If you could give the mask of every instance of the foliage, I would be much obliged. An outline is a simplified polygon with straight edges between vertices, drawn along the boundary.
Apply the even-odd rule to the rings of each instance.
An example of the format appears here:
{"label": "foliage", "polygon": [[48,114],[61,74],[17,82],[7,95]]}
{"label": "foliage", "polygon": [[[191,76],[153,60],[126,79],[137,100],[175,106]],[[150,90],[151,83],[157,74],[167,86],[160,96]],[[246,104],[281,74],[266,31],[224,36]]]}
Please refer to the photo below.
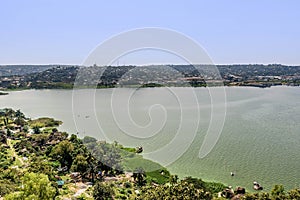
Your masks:
{"label": "foliage", "polygon": [[8,153],[7,147],[6,149],[4,146],[0,146],[0,168],[5,169],[7,169],[12,163],[13,162]]}
{"label": "foliage", "polygon": [[71,167],[71,171],[76,172],[81,172],[79,173],[83,174],[87,171],[88,165],[89,167],[87,160],[85,159],[87,158],[80,154],[78,155],[77,155]]}
{"label": "foliage", "polygon": [[121,163],[122,157],[121,158],[120,148],[118,148],[118,144],[109,144],[105,142],[98,142],[96,143],[88,143],[88,145],[86,145],[87,148],[98,162],[99,167],[104,171],[109,172],[113,174],[116,172],[120,172],[122,169]]}
{"label": "foliage", "polygon": [[28,171],[30,172],[37,173],[41,173],[47,175],[50,180],[55,180],[54,178],[55,172],[54,174],[54,169],[51,164],[51,163],[48,162],[48,160],[44,159],[41,157],[36,157],[38,158],[33,158],[30,163]]}
{"label": "foliage", "polygon": [[183,180],[181,181],[184,182],[185,182],[189,184],[193,184],[195,188],[200,189],[205,189],[205,182],[200,179],[196,178],[188,177]]}
{"label": "foliage", "polygon": [[164,185],[152,186],[143,187],[142,190],[141,195],[137,198],[140,199],[150,200],[155,199],[159,200],[170,199],[174,199],[199,200],[212,199],[212,195],[210,193],[203,191],[205,190],[195,188],[193,184],[188,184],[187,182],[183,182],[181,183],[172,185],[172,186],[168,185]]}
{"label": "foliage", "polygon": [[114,192],[113,191],[109,186],[104,184],[100,182],[97,182],[94,187],[93,194],[94,199],[96,200],[100,200],[113,199]]}
{"label": "foliage", "polygon": [[296,189],[294,189],[289,191],[288,194],[289,198],[292,199],[300,199],[300,188]]}
{"label": "foliage", "polygon": [[[146,159],[136,153],[134,148],[124,147],[116,142],[112,144],[97,141],[94,137],[86,137],[82,139],[73,134],[68,139],[68,134],[59,132],[55,127],[48,128],[36,126],[39,129],[44,131],[39,134],[26,134],[22,130],[9,131],[8,127],[13,129],[18,122],[18,118],[24,120],[24,123],[31,122],[19,111],[14,111],[10,109],[0,109],[0,125],[1,135],[0,139],[2,144],[0,147],[0,195],[6,197],[6,199],[26,199],[30,200],[35,199],[52,199],[57,195],[71,195],[73,191],[67,181],[59,193],[56,182],[49,182],[62,179],[65,180],[69,179],[68,170],[80,172],[84,181],[104,180],[106,176],[114,176],[117,174],[121,174],[123,169],[129,172],[133,172],[133,176],[134,181],[123,174],[110,183],[102,182],[98,182],[91,188],[94,199],[210,199],[217,196],[217,193],[224,190],[227,187],[221,183],[209,182],[204,181],[199,178],[188,177],[179,181],[177,175],[171,175],[167,169],[156,163]],[[275,185],[271,192],[248,193],[244,195],[236,196],[233,198],[246,199],[274,200],[285,199],[300,199],[300,189],[294,189],[289,191],[285,191],[283,185]],[[88,193],[84,193],[76,199],[90,199]],[[23,163],[19,156],[28,157],[28,162]],[[58,173],[62,168],[64,173]],[[13,163],[19,167],[12,167]],[[62,174],[67,176],[56,176]]]}
{"label": "foliage", "polygon": [[0,169],[0,180],[6,180],[10,182],[11,184],[16,183],[18,182],[21,176],[23,176],[23,173],[17,170],[18,169],[11,168],[9,168],[5,170],[4,169]]}
{"label": "foliage", "polygon": [[18,142],[14,145],[13,146],[16,151],[17,153],[18,151],[18,154],[23,156],[27,156],[32,153],[38,153],[38,149],[34,147],[30,141],[26,140],[22,140]]}
{"label": "foliage", "polygon": [[70,166],[71,167],[73,160],[72,154],[74,149],[74,145],[69,141],[67,140],[63,140],[65,141],[62,141],[53,148],[51,153],[50,156],[56,159],[60,162],[62,166],[67,166],[69,170]]}
{"label": "foliage", "polygon": [[53,118],[43,117],[44,118],[40,118],[33,120],[30,121],[29,124],[31,127],[36,127],[40,128],[47,127],[54,127],[58,126],[62,124],[62,122],[54,119]]}
{"label": "foliage", "polygon": [[12,192],[15,191],[16,186],[9,181],[7,180],[0,180],[0,196],[3,196]]}
{"label": "foliage", "polygon": [[89,136],[85,136],[82,140],[82,141],[84,144],[89,143],[94,143],[98,141],[94,138]]}
{"label": "foliage", "polygon": [[144,169],[140,168],[138,168],[133,172],[133,176],[134,180],[138,186],[144,186],[146,183],[146,171],[145,173]]}
{"label": "foliage", "polygon": [[130,153],[124,154],[125,150],[121,152],[122,156],[122,165],[125,171],[133,171],[137,168],[142,168],[146,171],[147,179],[150,182],[154,182],[160,184],[168,183],[170,174],[164,167],[157,163],[150,160],[144,158],[140,155],[134,154]]}
{"label": "foliage", "polygon": [[55,196],[55,188],[51,186],[51,183],[46,175],[42,174],[28,173],[26,173],[22,179],[23,184],[20,190],[21,191],[15,192],[5,196],[5,199],[8,200],[46,200],[53,199]]}
{"label": "foliage", "polygon": [[34,126],[33,129],[34,134],[40,134],[41,132],[39,126]]}
{"label": "foliage", "polygon": [[146,178],[149,183],[153,182],[159,184],[164,184],[170,182],[170,176],[171,176],[169,171],[164,168],[160,168],[160,169],[148,172],[146,172],[147,178]]}
{"label": "foliage", "polygon": [[216,193],[217,193],[224,190],[226,187],[225,185],[221,183],[211,182],[205,182],[205,190],[213,194]]}
{"label": "foliage", "polygon": [[284,199],[285,197],[285,193],[283,185],[275,185],[271,191],[271,195],[273,199],[277,200]]}
{"label": "foliage", "polygon": [[171,175],[169,178],[169,182],[172,186],[173,185],[178,183],[178,176],[176,175]]}

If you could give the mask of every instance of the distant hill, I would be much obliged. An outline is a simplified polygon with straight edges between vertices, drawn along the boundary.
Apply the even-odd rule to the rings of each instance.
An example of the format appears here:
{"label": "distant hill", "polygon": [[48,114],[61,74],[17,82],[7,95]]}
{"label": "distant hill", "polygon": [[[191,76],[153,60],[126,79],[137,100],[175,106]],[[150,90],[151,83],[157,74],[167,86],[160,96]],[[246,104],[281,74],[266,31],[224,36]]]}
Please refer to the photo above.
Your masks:
{"label": "distant hill", "polygon": [[277,64],[264,65],[260,64],[244,64],[242,65],[236,64],[234,65],[216,65],[218,71],[213,70],[212,65],[172,65],[128,66],[111,66],[105,67],[95,66],[80,68],[79,66],[63,65],[12,65],[0,66],[0,89],[14,89],[18,88],[23,89],[33,88],[37,89],[48,88],[72,88],[76,78],[76,86],[83,87],[89,87],[96,86],[101,88],[114,87],[118,85],[122,87],[133,86],[145,86],[149,85],[170,86],[184,86],[203,87],[207,86],[207,81],[222,81],[223,84],[229,86],[244,86],[267,87],[278,85],[283,85],[300,86],[300,66],[288,66]]}
{"label": "distant hill", "polygon": [[0,76],[7,76],[20,75],[24,75],[41,72],[46,70],[52,68],[58,67],[60,65],[0,65]]}

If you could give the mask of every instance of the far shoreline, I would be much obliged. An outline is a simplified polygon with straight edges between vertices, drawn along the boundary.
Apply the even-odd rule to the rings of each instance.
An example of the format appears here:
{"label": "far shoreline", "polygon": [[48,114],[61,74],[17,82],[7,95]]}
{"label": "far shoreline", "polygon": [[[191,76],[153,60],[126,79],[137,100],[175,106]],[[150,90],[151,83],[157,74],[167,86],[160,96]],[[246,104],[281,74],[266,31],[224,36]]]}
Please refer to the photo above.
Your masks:
{"label": "far shoreline", "polygon": [[99,90],[102,89],[140,89],[169,88],[217,88],[258,88],[265,89],[279,87],[284,87],[299,88],[300,86],[294,85],[284,85],[280,84],[282,85],[272,85],[268,86],[260,85],[230,85],[204,86],[195,87],[191,86],[167,86],[147,87],[143,86],[137,87],[137,85],[133,85],[125,87],[87,87],[59,88],[20,88],[8,89],[2,88],[2,91],[0,91],[0,95],[9,95],[9,92],[21,91],[32,90],[76,90],[95,89]]}

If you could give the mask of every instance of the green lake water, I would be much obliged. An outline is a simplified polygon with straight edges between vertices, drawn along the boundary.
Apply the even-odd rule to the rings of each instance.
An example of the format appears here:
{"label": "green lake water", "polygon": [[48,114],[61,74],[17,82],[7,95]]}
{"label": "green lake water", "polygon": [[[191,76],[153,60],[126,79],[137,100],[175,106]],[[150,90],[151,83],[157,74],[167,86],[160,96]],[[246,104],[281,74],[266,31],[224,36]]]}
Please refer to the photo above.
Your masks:
{"label": "green lake water", "polygon": [[[199,158],[199,151],[212,119],[220,122],[224,113],[212,113],[212,105],[211,92],[221,88],[213,88],[209,90],[205,88],[169,88],[119,89],[77,90],[38,90],[16,91],[4,96],[0,96],[0,107],[9,107],[22,110],[26,115],[32,118],[48,116],[60,119],[65,123],[59,129],[72,133],[77,133],[81,136],[89,135],[110,141],[116,141],[128,146],[135,146],[142,145],[144,149],[144,156],[164,164],[168,164],[167,168],[181,177],[190,176],[200,177],[205,180],[216,181],[235,186],[239,185],[251,189],[253,181],[258,181],[268,190],[275,184],[283,184],[288,189],[300,187],[300,87],[275,87],[269,88],[225,87],[226,102],[213,103],[214,108],[222,107],[226,103],[225,123],[218,141],[210,153],[205,158]],[[235,172],[235,176],[230,176],[230,172]]]}

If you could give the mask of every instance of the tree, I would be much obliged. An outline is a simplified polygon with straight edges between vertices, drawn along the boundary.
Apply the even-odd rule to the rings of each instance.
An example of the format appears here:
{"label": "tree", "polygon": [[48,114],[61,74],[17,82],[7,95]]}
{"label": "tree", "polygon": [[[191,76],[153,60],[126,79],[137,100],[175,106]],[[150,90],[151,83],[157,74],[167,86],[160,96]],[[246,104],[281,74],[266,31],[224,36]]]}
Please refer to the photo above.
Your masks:
{"label": "tree", "polygon": [[82,155],[80,153],[79,156],[78,154],[73,162],[72,167],[71,165],[71,170],[75,172],[80,172],[82,176],[87,170],[88,166],[89,166],[87,160],[85,159],[87,158]]}
{"label": "tree", "polygon": [[295,189],[291,190],[288,192],[289,198],[290,199],[300,199],[300,187],[299,189]]}
{"label": "tree", "polygon": [[263,192],[259,194],[259,196],[260,200],[271,200],[269,193],[267,193]]}
{"label": "tree", "polygon": [[165,199],[175,199],[196,200],[208,200],[212,199],[212,195],[208,192],[203,191],[205,190],[195,188],[193,184],[189,184],[186,182],[181,182],[172,186],[168,185],[164,185],[152,186],[143,187],[142,190],[141,194],[137,199],[149,200],[156,199],[162,200]]}
{"label": "tree", "polygon": [[[121,163],[121,158],[120,149],[118,146],[106,143],[107,142],[103,142],[101,143],[87,143],[86,146],[87,148],[93,155],[98,162],[98,165],[102,170],[103,171],[114,173],[116,170],[117,172],[122,170]],[[89,144],[94,144],[92,145]]]}
{"label": "tree", "polygon": [[82,141],[83,141],[84,144],[89,143],[93,143],[98,141],[94,138],[89,136],[85,136]]}
{"label": "tree", "polygon": [[259,199],[259,194],[257,193],[253,193],[255,194],[248,194],[244,195],[243,200],[255,200]]}
{"label": "tree", "polygon": [[51,186],[51,183],[46,175],[42,174],[30,173],[26,173],[22,179],[23,184],[20,191],[16,192],[10,194],[5,196],[6,200],[35,200],[46,200],[53,199],[55,196],[55,188]]}
{"label": "tree", "polygon": [[17,111],[16,109],[15,116],[18,118],[20,118],[24,119],[25,117],[25,116],[20,110],[19,108]]}
{"label": "tree", "polygon": [[178,182],[178,176],[176,175],[171,175],[169,178],[169,180],[170,184],[174,185],[175,184]]}
{"label": "tree", "polygon": [[28,171],[30,172],[37,173],[42,173],[46,175],[47,175],[50,180],[54,180],[54,170],[50,163],[46,160],[40,157],[35,157],[37,158],[32,158],[31,162],[30,163]]}
{"label": "tree", "polygon": [[3,196],[12,192],[15,190],[15,185],[11,183],[13,182],[6,180],[0,180],[0,196]]}
{"label": "tree", "polygon": [[185,182],[189,184],[193,184],[195,188],[200,189],[206,189],[205,184],[205,182],[200,179],[197,178],[187,177],[181,182]]}
{"label": "tree", "polygon": [[275,185],[271,191],[271,195],[274,200],[280,200],[285,198],[285,193],[283,185]]}
{"label": "tree", "polygon": [[18,109],[15,113],[15,118],[16,116],[15,123],[18,125],[22,125],[22,126],[26,124],[25,117],[25,115],[19,110]]}
{"label": "tree", "polygon": [[3,117],[4,124],[7,128],[9,121],[9,119],[11,119],[13,114],[13,110],[11,109],[6,108],[2,110],[0,110],[0,116]]}
{"label": "tree", "polygon": [[133,173],[133,177],[136,182],[138,186],[144,186],[146,183],[146,175],[145,171],[141,168],[137,168]]}
{"label": "tree", "polygon": [[97,182],[94,187],[93,194],[94,199],[96,200],[100,200],[113,199],[114,192],[113,191],[109,186],[104,184],[100,182]]}
{"label": "tree", "polygon": [[38,126],[34,126],[33,129],[34,134],[40,134],[41,132],[39,127]]}
{"label": "tree", "polygon": [[55,158],[60,162],[62,166],[67,166],[69,170],[72,164],[73,160],[72,154],[74,149],[74,145],[70,142],[68,140],[64,140],[55,146],[52,150],[50,156],[54,157]]}

